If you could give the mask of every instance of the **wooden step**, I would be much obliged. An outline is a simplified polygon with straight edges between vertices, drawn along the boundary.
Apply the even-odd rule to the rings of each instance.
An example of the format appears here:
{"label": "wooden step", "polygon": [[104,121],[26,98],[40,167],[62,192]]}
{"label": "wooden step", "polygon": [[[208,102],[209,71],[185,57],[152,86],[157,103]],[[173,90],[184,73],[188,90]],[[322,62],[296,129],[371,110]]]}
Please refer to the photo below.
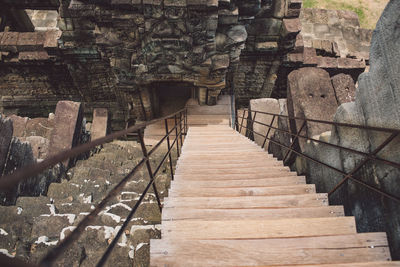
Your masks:
{"label": "wooden step", "polygon": [[[238,164],[226,162],[225,164],[221,164],[209,162],[203,163],[190,160],[180,160],[177,165],[177,168],[181,167],[185,167],[195,169],[203,169],[206,167],[209,169],[228,169],[237,168]],[[239,165],[242,166],[246,168],[252,167],[267,166],[275,166],[284,167],[282,163],[282,162],[274,160],[267,160],[262,162],[246,162]]]}
{"label": "wooden step", "polygon": [[[386,235],[383,233],[369,233],[365,234],[348,234],[331,236],[303,237],[296,238],[276,239],[234,240],[179,240],[179,243],[175,238],[171,240],[151,240],[151,244],[150,249],[152,266],[190,266],[283,266],[305,264],[346,263],[373,261],[379,262],[390,260],[390,254],[387,244]],[[374,265],[377,267],[381,265]]]}
{"label": "wooden step", "polygon": [[227,221],[208,221],[210,220],[201,221],[195,220],[191,221],[187,220],[179,221],[163,221],[161,229],[162,238],[169,239],[187,239],[185,240],[196,239],[206,240],[213,239],[251,239],[301,237],[310,236],[338,235],[355,234],[356,230],[354,217],[329,217],[325,218],[298,218],[267,220],[249,220]]}
{"label": "wooden step", "polygon": [[377,261],[375,262],[356,262],[337,264],[326,264],[306,265],[296,265],[296,267],[398,267],[400,266],[400,262],[381,261]]}
{"label": "wooden step", "polygon": [[162,221],[171,220],[226,220],[224,221],[231,220],[270,219],[293,218],[312,218],[335,217],[344,216],[344,211],[343,206],[323,206],[319,207],[304,207],[296,208],[274,209],[201,209],[179,208],[170,208],[164,207],[162,213]]}
{"label": "wooden step", "polygon": [[219,125],[205,126],[199,127],[190,127],[181,155],[176,166],[175,180],[171,182],[168,197],[164,198],[161,229],[162,240],[151,240],[151,266],[158,266],[339,266],[399,266],[398,263],[388,263],[390,254],[385,233],[373,233],[357,234],[354,217],[344,217],[344,208],[340,206],[329,206],[327,194],[316,194],[314,185],[306,185],[304,176],[299,176],[249,140],[228,127]]}
{"label": "wooden step", "polygon": [[328,199],[327,194],[303,194],[305,195],[271,196],[255,196],[233,197],[184,197],[164,198],[164,207],[178,207],[219,209],[224,208],[228,209],[247,208],[275,208],[298,207],[303,207],[328,206]]}
{"label": "wooden step", "polygon": [[226,197],[249,196],[263,196],[286,195],[290,195],[309,194],[316,193],[315,185],[296,185],[292,186],[270,187],[252,187],[230,188],[190,188],[174,187],[173,183],[169,192],[168,197],[189,197],[193,196],[200,197]]}
{"label": "wooden step", "polygon": [[289,185],[306,184],[305,176],[293,176],[276,178],[242,179],[231,179],[211,180],[185,180],[184,177],[175,176],[175,180],[173,182],[175,188],[219,188],[223,187],[227,188],[246,187],[262,187],[266,186],[270,187],[275,186],[282,186]]}
{"label": "wooden step", "polygon": [[283,172],[279,171],[277,172],[273,172],[261,174],[257,173],[247,174],[241,174],[239,173],[235,174],[231,174],[221,173],[212,175],[212,174],[197,173],[195,174],[179,174],[177,173],[174,178],[176,180],[182,179],[190,181],[190,180],[195,181],[201,180],[205,181],[216,180],[232,180],[255,179],[261,179],[272,178],[279,179],[283,177],[297,176],[295,172]]}
{"label": "wooden step", "polygon": [[201,169],[193,169],[189,167],[188,168],[184,167],[177,168],[176,171],[177,174],[198,174],[196,173],[203,174],[217,175],[220,174],[242,174],[246,175],[254,173],[258,174],[259,173],[268,173],[269,171],[275,173],[287,173],[291,171],[288,167],[280,166],[266,166],[264,167],[244,167],[233,169],[218,168],[206,169],[205,168]]}

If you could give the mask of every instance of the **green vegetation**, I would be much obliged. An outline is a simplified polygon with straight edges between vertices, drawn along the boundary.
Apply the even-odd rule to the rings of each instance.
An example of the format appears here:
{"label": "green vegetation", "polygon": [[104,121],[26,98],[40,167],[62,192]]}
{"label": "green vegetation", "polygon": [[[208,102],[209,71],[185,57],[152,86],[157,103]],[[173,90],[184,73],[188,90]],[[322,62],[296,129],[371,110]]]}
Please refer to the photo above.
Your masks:
{"label": "green vegetation", "polygon": [[328,9],[345,10],[349,10],[357,13],[360,21],[361,27],[365,28],[369,28],[373,29],[382,12],[388,1],[389,0],[303,0],[303,7],[308,8],[321,8]]}

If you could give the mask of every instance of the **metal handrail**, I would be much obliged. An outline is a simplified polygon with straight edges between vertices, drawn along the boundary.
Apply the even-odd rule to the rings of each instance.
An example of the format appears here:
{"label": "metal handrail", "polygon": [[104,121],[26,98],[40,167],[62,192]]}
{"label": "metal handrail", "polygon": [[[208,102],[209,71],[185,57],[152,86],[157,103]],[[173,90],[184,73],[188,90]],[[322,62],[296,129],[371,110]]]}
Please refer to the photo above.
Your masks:
{"label": "metal handrail", "polygon": [[[389,160],[383,159],[376,155],[400,134],[400,130],[396,129],[386,128],[335,122],[294,117],[287,115],[276,114],[272,113],[245,109],[242,116],[237,116],[236,125],[236,129],[241,133],[244,127],[246,130],[246,137],[249,137],[249,132],[265,138],[262,147],[264,148],[266,141],[267,140],[288,150],[284,158],[284,163],[290,152],[291,152],[308,160],[328,168],[343,175],[343,179],[327,194],[330,196],[340,188],[346,181],[350,179],[355,182],[390,199],[400,203],[400,198],[362,181],[353,175],[358,171],[369,161],[377,161],[400,169],[400,164]],[[346,127],[383,132],[390,134],[374,151],[367,153],[353,149],[308,137],[300,134],[307,122],[320,123],[342,127]],[[350,172],[346,172],[307,155],[300,151],[296,151],[296,143],[298,142],[298,138],[304,138],[304,139],[316,142],[349,152],[364,156],[364,159],[354,168]],[[282,117],[289,120],[299,120],[303,121],[302,125],[296,133],[292,132],[272,126],[275,119]],[[269,137],[270,131],[272,129],[283,132],[292,136],[292,140],[289,146],[276,141]],[[273,116],[269,125],[255,120],[256,113],[269,115]],[[254,123],[269,127],[266,136],[253,130]],[[245,119],[250,125],[242,125]],[[238,118],[241,120],[240,126]],[[247,118],[246,117],[246,112],[248,113]],[[254,112],[254,116],[250,115]]]}
{"label": "metal handrail", "polygon": [[[175,143],[178,156],[183,144],[183,135],[187,134],[188,127],[187,122],[187,109],[185,108],[169,115],[147,122],[142,123],[114,133],[79,146],[69,150],[64,151],[41,162],[21,169],[9,175],[0,177],[0,192],[8,190],[22,181],[39,174],[48,168],[69,158],[73,158],[98,146],[112,141],[117,138],[123,137],[130,133],[137,132],[141,146],[143,157],[139,162],[103,199],[87,216],[82,219],[74,230],[54,248],[47,253],[41,261],[39,266],[52,266],[58,257],[71,245],[77,240],[86,228],[106,206],[109,201],[119,193],[134,174],[142,167],[146,164],[147,170],[150,177],[150,181],[133,207],[124,223],[121,227],[96,266],[103,266],[128,224],[150,188],[152,186],[161,212],[162,206],[155,183],[155,177],[167,158],[169,156],[171,177],[173,180],[174,178],[171,153]],[[165,136],[148,152],[144,142],[143,136],[141,131],[147,126],[164,120],[166,131]],[[152,170],[150,163],[150,155],[167,139],[168,150],[154,172]],[[23,262],[17,259],[3,259],[4,257],[0,254],[0,262],[10,264],[5,266],[26,266],[37,267],[37,265]],[[172,129],[168,130],[168,119],[173,118],[175,123]],[[175,131],[176,135],[171,145],[170,141],[170,135]],[[176,119],[179,114],[179,121]],[[179,140],[181,141],[179,146]]]}

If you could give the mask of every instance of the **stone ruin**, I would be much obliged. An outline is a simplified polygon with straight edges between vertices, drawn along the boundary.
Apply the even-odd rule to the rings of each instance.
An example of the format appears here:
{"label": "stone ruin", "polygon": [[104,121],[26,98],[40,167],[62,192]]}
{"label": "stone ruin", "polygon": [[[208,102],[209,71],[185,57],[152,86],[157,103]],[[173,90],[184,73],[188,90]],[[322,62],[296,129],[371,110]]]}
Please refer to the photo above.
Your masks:
{"label": "stone ruin", "polygon": [[[48,0],[44,1],[4,0],[0,12],[0,110],[2,114],[0,124],[0,174],[5,174],[88,140],[86,129],[94,139],[140,121],[153,119],[181,109],[190,97],[202,105],[215,105],[220,94],[234,94],[238,108],[249,105],[250,109],[295,116],[398,128],[397,120],[396,88],[390,87],[398,82],[394,71],[386,68],[399,62],[396,47],[398,18],[392,13],[399,9],[398,1],[392,0],[372,37],[372,31],[361,28],[356,14],[352,12],[301,8],[302,0],[108,0],[102,1],[70,0]],[[17,204],[1,210],[11,215],[10,222],[22,214],[31,228],[22,231],[23,227],[9,228],[9,221],[0,224],[0,230],[10,233],[1,245],[8,254],[36,262],[86,215],[116,181],[111,180],[115,174],[120,175],[120,166],[132,167],[131,156],[121,152],[126,147],[140,155],[137,144],[116,141],[85,161],[85,156],[57,166],[43,175],[21,185],[8,195],[2,196],[3,204]],[[393,258],[399,258],[398,236],[395,231],[399,224],[398,207],[375,198],[366,205],[364,200],[371,196],[350,184],[332,201],[345,204],[346,212],[369,221],[357,220],[361,231],[381,230],[388,231]],[[88,230],[85,234],[94,244],[79,243],[71,252],[77,262],[64,261],[66,265],[92,266],[95,261],[88,256],[104,246],[123,218],[125,203],[135,201],[146,178],[142,172],[121,199],[117,199],[99,219],[103,236]],[[123,264],[129,264],[133,258],[135,267],[148,261],[148,239],[160,236],[157,226],[160,220],[154,209],[154,196],[150,195],[145,204],[152,207],[148,212],[143,208],[125,237],[125,243],[119,247]],[[305,135],[338,144],[349,144],[364,151],[370,151],[382,137],[307,124]],[[307,173],[309,182],[315,183],[320,191],[328,191],[339,177],[290,155],[289,164],[300,173]],[[334,152],[324,147],[301,141],[298,146],[302,151],[326,160],[344,170],[350,170],[360,159],[341,152]],[[396,193],[397,171],[370,164],[363,172],[370,173],[367,179]],[[273,126],[296,133],[301,125],[278,119]],[[281,160],[288,151],[266,141],[266,149]],[[273,139],[288,145],[291,136],[272,130]],[[47,224],[55,225],[46,236],[40,228]],[[169,181],[164,173],[160,187],[166,190]],[[271,116],[257,115],[259,120],[269,124]],[[395,148],[385,152],[387,157],[396,158]],[[32,209],[31,199],[25,196],[39,196],[35,201],[36,209]],[[257,132],[266,134],[266,128],[255,126]],[[387,222],[378,221],[377,214],[386,216]],[[255,142],[262,145],[264,139],[254,136]],[[390,54],[391,58],[381,58],[382,53]],[[105,186],[96,184],[97,177]],[[362,74],[371,65],[370,73]],[[387,45],[382,45],[381,39],[387,41]],[[92,123],[83,123],[84,117]],[[380,77],[389,77],[384,82]]]}
{"label": "stone ruin", "polygon": [[[390,1],[371,36],[371,31],[360,29],[351,31],[354,36],[362,35],[365,41],[357,45],[351,38],[335,40],[328,32],[335,32],[332,21],[338,23],[335,14],[347,14],[347,18],[353,17],[346,12],[326,11],[319,11],[312,9],[303,9],[302,22],[307,27],[297,36],[303,38],[303,54],[298,54],[294,51],[287,54],[287,58],[306,58],[306,50],[313,50],[316,65],[310,66],[301,63],[301,68],[293,70],[288,74],[286,97],[281,99],[265,98],[250,100],[249,109],[296,117],[387,128],[399,129],[399,104],[398,95],[400,90],[399,74],[399,43],[400,1]],[[356,216],[357,230],[363,232],[380,231],[387,232],[393,260],[400,258],[399,212],[397,203],[349,180],[345,185],[330,197],[330,203],[344,205],[346,214]],[[301,132],[303,136],[368,153],[374,151],[390,134],[381,132],[320,124],[308,122]],[[343,179],[343,175],[316,163],[305,159],[272,142],[264,148],[281,160],[288,154],[287,163],[300,174],[306,175],[308,183],[316,184],[318,192],[329,192]],[[364,157],[323,144],[299,138],[296,149],[301,152],[324,163],[348,173],[355,168]],[[395,196],[399,196],[399,169],[379,162],[369,162],[355,174],[364,182]],[[291,120],[281,117],[274,122],[273,126],[283,130],[271,130],[270,135],[274,141],[290,147],[293,136],[284,132],[288,131],[295,134],[299,131],[303,121],[299,120]],[[399,137],[396,137],[378,156],[383,159],[399,162]],[[322,54],[320,45],[325,43],[327,48],[336,46],[341,55],[346,54],[346,58],[335,57],[326,51]],[[254,131],[265,135],[268,131],[268,127],[258,124],[251,125]],[[257,119],[265,124],[269,124],[273,121],[270,115],[256,114]],[[336,68],[342,59],[351,63],[349,68]],[[255,142],[260,145],[264,143],[264,138],[254,135]],[[370,54],[366,52],[365,42],[371,38]],[[307,25],[305,21],[307,17],[321,23]],[[318,63],[323,61],[336,62],[331,66]],[[365,68],[366,64],[371,65],[360,76],[358,72]],[[340,27],[343,35],[350,34],[347,29]],[[348,28],[360,25],[354,21]],[[316,42],[315,37],[328,39]],[[355,73],[358,78],[357,85],[354,82]]]}

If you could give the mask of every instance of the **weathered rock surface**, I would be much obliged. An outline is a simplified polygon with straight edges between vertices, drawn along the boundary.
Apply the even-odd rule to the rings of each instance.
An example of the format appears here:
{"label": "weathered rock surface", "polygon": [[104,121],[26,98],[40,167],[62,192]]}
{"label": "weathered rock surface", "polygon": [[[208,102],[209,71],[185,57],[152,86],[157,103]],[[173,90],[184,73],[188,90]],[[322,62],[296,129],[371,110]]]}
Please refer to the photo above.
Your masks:
{"label": "weathered rock surface", "polygon": [[333,86],[335,93],[335,95],[339,105],[349,102],[353,102],[355,99],[356,88],[353,79],[350,75],[347,75],[342,73],[334,76],[331,78]]}
{"label": "weathered rock surface", "polygon": [[[256,99],[250,100],[250,109],[252,112],[252,119],[255,115],[255,121],[263,123],[264,124],[255,123],[257,122],[252,123],[253,130],[259,134],[254,134],[254,140],[258,145],[263,146],[265,140],[265,145],[264,147],[266,151],[270,142],[261,136],[265,136],[269,131],[269,138],[272,137],[275,131],[276,130],[272,129],[262,124],[270,125],[273,119],[273,115],[264,114],[260,113],[254,113],[257,111],[275,114],[279,114],[280,110],[279,103],[277,99],[269,98],[264,98],[260,99]],[[278,127],[278,118],[276,117],[273,122],[272,127]]]}
{"label": "weathered rock surface", "polygon": [[[54,129],[51,136],[49,147],[49,151],[50,155],[56,154],[64,150],[70,149],[78,144],[80,138],[81,130],[82,126],[83,114],[81,103],[69,101],[59,101],[56,108],[55,115]],[[69,167],[73,160],[69,159],[64,162],[65,167]]]}
{"label": "weathered rock surface", "polygon": [[11,139],[12,141],[13,131],[13,126],[11,120],[3,118],[0,114],[0,176],[2,176],[7,158],[10,147]]}
{"label": "weathered rock surface", "polygon": [[108,109],[96,108],[93,112],[93,119],[90,131],[91,131],[91,139],[93,140],[106,136],[108,128]]}
{"label": "weathered rock surface", "polygon": [[[287,117],[278,117],[277,120],[278,124],[278,128],[283,131],[275,131],[271,139],[276,142],[283,145],[281,146],[273,142],[270,142],[268,148],[268,152],[273,154],[277,158],[280,160],[284,159],[287,153],[288,149],[285,148],[283,146],[289,147],[290,147],[291,143],[291,135],[286,132],[290,132],[289,121]],[[287,99],[278,99],[279,107],[279,115],[288,116],[287,105]]]}
{"label": "weathered rock surface", "polygon": [[[292,72],[288,76],[288,90],[287,94],[288,100],[288,114],[293,117],[331,121],[338,106],[330,78],[329,74],[325,70],[317,68],[303,68]],[[302,135],[306,135],[310,137],[321,134],[323,132],[330,130],[330,125],[318,124],[308,122],[302,132]],[[296,133],[300,129],[303,122],[302,120],[292,120],[290,123],[291,132]],[[302,149],[304,146],[304,140],[300,139],[300,145]]]}
{"label": "weathered rock surface", "polygon": [[[334,120],[340,122],[400,129],[400,79],[398,74],[400,70],[400,54],[398,49],[400,37],[400,28],[398,27],[400,19],[400,1],[390,1],[377,25],[372,38],[370,58],[370,72],[362,74],[358,80],[358,86],[354,102],[342,104],[337,110]],[[394,202],[356,183],[350,181],[333,197],[345,205],[346,213],[356,216],[358,231],[387,231],[393,259],[400,259],[400,236],[398,230],[400,226],[400,211],[398,203]],[[330,142],[335,143],[367,153],[375,150],[390,134],[381,132],[360,130],[343,127],[332,128],[332,136]],[[400,171],[390,166],[375,162],[369,162],[355,175],[364,182],[396,196],[400,196],[399,181]],[[325,146],[318,148],[314,146],[311,150],[319,158],[325,158],[330,165],[334,165],[343,170],[349,172],[358,165],[363,157],[342,151],[338,152],[327,150]],[[320,186],[331,189],[333,181],[338,181],[343,177],[330,173],[326,173],[318,166],[309,168],[312,183],[318,182]],[[400,141],[397,136],[382,152],[378,153],[379,157],[396,162],[400,162]]]}
{"label": "weathered rock surface", "polygon": [[[78,161],[76,166],[69,170],[69,181],[64,180],[60,183],[51,184],[47,196],[33,197],[19,197],[15,206],[4,207],[0,205],[0,249],[5,250],[10,255],[35,263],[39,262],[44,255],[70,233],[83,218],[93,210],[95,205],[139,162],[142,156],[140,145],[135,142],[116,141],[104,145],[100,152],[85,160]],[[108,245],[114,237],[150,180],[145,166],[125,186],[120,195],[110,201],[107,206],[93,222],[87,227],[79,240],[56,262],[56,266],[92,266],[97,263]],[[149,266],[149,243],[151,238],[158,238],[161,234],[160,229],[161,217],[154,193],[151,189],[140,206],[126,229],[105,266]],[[169,174],[169,164],[165,163],[161,168],[157,176],[156,185],[161,197],[166,196],[170,181]],[[150,156],[151,166],[157,166],[167,149],[161,148]],[[174,156],[174,165],[176,160]]]}

